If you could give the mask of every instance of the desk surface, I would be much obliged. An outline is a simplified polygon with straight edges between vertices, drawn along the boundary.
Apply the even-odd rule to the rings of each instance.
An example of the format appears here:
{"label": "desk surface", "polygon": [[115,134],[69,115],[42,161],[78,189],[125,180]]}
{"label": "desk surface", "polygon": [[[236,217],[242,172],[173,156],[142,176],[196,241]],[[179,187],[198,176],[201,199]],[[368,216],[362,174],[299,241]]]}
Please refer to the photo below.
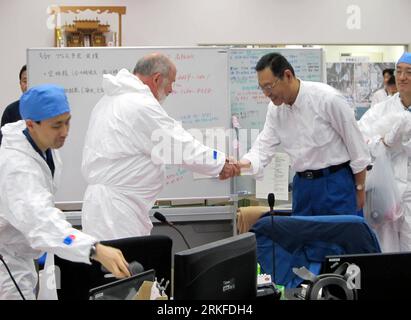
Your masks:
{"label": "desk surface", "polygon": [[[205,221],[228,220],[232,220],[235,227],[237,206],[227,205],[225,206],[208,206],[186,207],[170,207],[154,208],[150,210],[149,215],[152,222],[157,223],[158,221],[153,217],[154,211],[160,211],[166,216],[168,221],[173,222],[182,222]],[[66,220],[75,226],[81,226],[81,211],[64,211]]]}

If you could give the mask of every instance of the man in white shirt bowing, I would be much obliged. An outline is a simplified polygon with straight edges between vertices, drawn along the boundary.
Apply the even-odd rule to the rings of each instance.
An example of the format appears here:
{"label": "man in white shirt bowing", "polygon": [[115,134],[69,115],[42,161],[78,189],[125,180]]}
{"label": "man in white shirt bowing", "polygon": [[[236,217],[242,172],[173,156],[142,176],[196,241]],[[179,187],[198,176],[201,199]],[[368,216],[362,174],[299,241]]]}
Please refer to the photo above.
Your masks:
{"label": "man in white shirt bowing", "polygon": [[279,144],[289,154],[292,166],[296,173],[293,182],[293,194],[292,205],[293,215],[323,215],[362,214],[365,198],[364,186],[367,166],[370,162],[370,156],[356,122],[352,108],[338,91],[323,83],[309,82],[296,78],[293,68],[286,58],[277,53],[269,53],[261,58],[256,66],[259,86],[270,100],[264,127],[251,149],[239,162],[242,170],[247,169],[258,179],[262,177],[264,167],[269,164]]}

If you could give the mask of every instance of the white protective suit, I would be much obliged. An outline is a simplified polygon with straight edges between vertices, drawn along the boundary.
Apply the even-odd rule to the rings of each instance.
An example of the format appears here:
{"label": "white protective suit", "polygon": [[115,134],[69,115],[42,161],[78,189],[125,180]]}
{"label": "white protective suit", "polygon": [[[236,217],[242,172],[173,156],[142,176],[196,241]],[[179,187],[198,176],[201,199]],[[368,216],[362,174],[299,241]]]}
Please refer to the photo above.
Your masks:
{"label": "white protective suit", "polygon": [[215,176],[221,172],[226,159],[224,154],[204,146],[190,134],[182,128],[181,124],[171,118],[161,106],[148,87],[137,77],[123,68],[116,76],[104,75],[103,86],[105,94],[92,111],[83,153],[82,166],[82,173],[88,185],[84,198],[82,217],[83,230],[101,240],[113,239],[127,237],[149,235],[153,226],[148,214],[165,183],[165,159],[157,156],[152,156],[152,152],[158,147],[158,142],[153,142],[152,135],[158,134],[164,139],[160,140],[165,150],[164,154],[180,157],[175,151],[183,150],[182,166],[198,173]]}
{"label": "white protective suit", "polygon": [[375,229],[377,235],[383,252],[390,252],[411,251],[411,164],[410,160],[411,154],[411,112],[407,111],[401,101],[398,93],[385,101],[377,104],[365,113],[358,123],[361,130],[370,148],[371,154],[376,150],[376,146],[381,143],[380,138],[385,136],[385,141],[391,145],[388,149],[390,153],[396,182],[401,195],[401,215],[395,222],[386,222]]}
{"label": "white protective suit", "polygon": [[[65,259],[77,262],[90,263],[89,256],[91,245],[97,240],[75,229],[65,220],[62,212],[54,206],[54,196],[61,172],[61,161],[57,151],[52,151],[55,168],[54,179],[46,162],[34,149],[22,132],[26,126],[24,120],[2,126],[3,138],[0,153],[0,251],[8,265],[26,299],[36,299],[34,291],[37,283],[37,275],[33,260],[46,251],[50,254],[56,254]],[[0,261],[0,299],[21,299],[19,294],[2,263]]]}

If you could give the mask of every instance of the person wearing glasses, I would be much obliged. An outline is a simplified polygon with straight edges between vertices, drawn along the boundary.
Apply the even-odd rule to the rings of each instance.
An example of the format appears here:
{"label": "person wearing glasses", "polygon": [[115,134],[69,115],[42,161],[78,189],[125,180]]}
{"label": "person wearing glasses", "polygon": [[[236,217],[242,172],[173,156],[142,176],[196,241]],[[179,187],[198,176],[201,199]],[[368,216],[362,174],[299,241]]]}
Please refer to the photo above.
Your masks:
{"label": "person wearing glasses", "polygon": [[365,113],[359,122],[359,126],[368,144],[373,156],[381,143],[383,144],[389,152],[396,182],[401,198],[397,214],[398,219],[394,221],[386,221],[375,230],[379,239],[381,247],[383,252],[388,252],[411,251],[411,141],[411,52],[405,52],[397,62],[395,72],[396,81],[398,92],[388,99],[376,105]]}
{"label": "person wearing glasses", "polygon": [[371,107],[372,107],[376,104],[385,100],[391,95],[389,90],[388,89],[388,83],[390,79],[394,74],[394,69],[390,68],[387,68],[382,71],[383,76],[383,88],[380,89],[374,92],[371,98]]}
{"label": "person wearing glasses", "polygon": [[263,168],[269,164],[274,155],[277,146],[281,146],[290,157],[292,169],[296,172],[293,180],[292,215],[327,215],[356,214],[363,207],[365,199],[364,185],[367,166],[370,162],[370,156],[355,119],[353,110],[340,92],[323,83],[302,81],[296,77],[292,65],[279,53],[269,53],[261,58],[256,65],[259,87],[270,100],[264,127],[250,150],[239,162],[241,169],[249,171],[258,179],[263,177]]}

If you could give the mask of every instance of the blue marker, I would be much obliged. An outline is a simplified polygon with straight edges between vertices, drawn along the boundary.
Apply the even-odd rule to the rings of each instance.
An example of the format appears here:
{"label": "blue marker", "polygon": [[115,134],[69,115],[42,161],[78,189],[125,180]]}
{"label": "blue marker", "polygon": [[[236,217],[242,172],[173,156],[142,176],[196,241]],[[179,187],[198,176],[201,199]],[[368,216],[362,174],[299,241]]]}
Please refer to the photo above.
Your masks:
{"label": "blue marker", "polygon": [[217,152],[215,149],[213,152],[213,159],[216,160],[217,160]]}
{"label": "blue marker", "polygon": [[73,241],[72,238],[70,238],[69,236],[67,237],[63,240],[63,243],[67,245],[71,245]]}
{"label": "blue marker", "polygon": [[63,243],[67,245],[71,245],[74,240],[75,240],[75,236],[71,234],[72,235],[67,236],[63,241]]}

